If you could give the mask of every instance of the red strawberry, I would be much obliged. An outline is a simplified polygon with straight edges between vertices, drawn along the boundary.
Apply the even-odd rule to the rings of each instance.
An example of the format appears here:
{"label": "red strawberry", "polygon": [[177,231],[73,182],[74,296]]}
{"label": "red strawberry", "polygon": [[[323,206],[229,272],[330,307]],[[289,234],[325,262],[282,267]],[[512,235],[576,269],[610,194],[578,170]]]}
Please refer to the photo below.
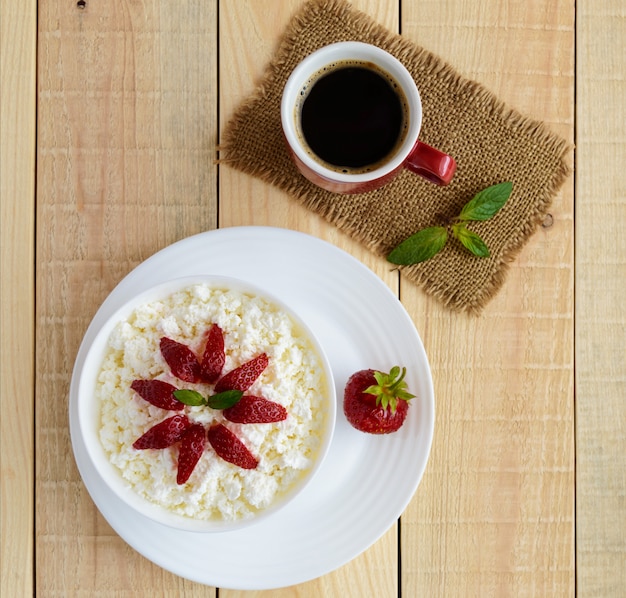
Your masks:
{"label": "red strawberry", "polygon": [[235,434],[222,424],[213,424],[208,431],[208,438],[209,442],[217,454],[223,459],[233,464],[245,469],[255,469],[259,462],[243,443],[239,440]]}
{"label": "red strawberry", "polygon": [[173,374],[181,380],[192,383],[200,381],[200,366],[194,353],[185,345],[166,337],[162,337],[160,341],[160,349],[163,357],[169,366]]}
{"label": "red strawberry", "polygon": [[388,375],[371,369],[358,371],[350,377],[345,388],[343,406],[345,415],[352,426],[361,431],[374,434],[385,434],[397,431],[405,421],[409,405],[408,401],[415,396],[406,391],[406,384],[403,380],[407,369],[395,366]]}
{"label": "red strawberry", "polygon": [[178,411],[184,409],[184,404],[177,400],[172,393],[177,390],[174,386],[166,382],[159,380],[134,380],[130,387],[141,396],[145,400],[157,407],[167,410]]}
{"label": "red strawberry", "polygon": [[200,367],[200,374],[204,382],[215,383],[220,376],[225,362],[224,341],[223,333],[220,327],[215,323],[209,331],[206,345]]}
{"label": "red strawberry", "polygon": [[255,396],[245,395],[236,404],[231,407],[224,409],[222,413],[226,419],[232,422],[245,424],[260,423],[271,423],[285,420],[287,417],[287,411],[282,405],[264,398]]}
{"label": "red strawberry", "polygon": [[181,439],[178,458],[177,484],[181,485],[185,483],[189,478],[200,458],[204,450],[206,442],[206,433],[204,427],[200,424],[194,424],[185,431]]}
{"label": "red strawberry", "polygon": [[263,353],[224,375],[217,383],[215,390],[216,394],[227,390],[238,390],[245,392],[256,380],[261,374],[267,366],[269,361],[266,354]]}
{"label": "red strawberry", "polygon": [[192,424],[185,415],[175,415],[162,421],[148,430],[139,438],[134,442],[133,447],[136,449],[161,449],[166,448],[179,441],[185,432]]}

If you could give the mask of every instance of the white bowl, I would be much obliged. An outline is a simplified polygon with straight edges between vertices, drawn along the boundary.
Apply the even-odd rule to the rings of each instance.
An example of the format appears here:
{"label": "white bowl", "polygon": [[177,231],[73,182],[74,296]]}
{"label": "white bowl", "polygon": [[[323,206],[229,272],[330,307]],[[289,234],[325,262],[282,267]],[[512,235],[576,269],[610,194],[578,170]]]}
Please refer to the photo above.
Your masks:
{"label": "white bowl", "polygon": [[[131,299],[111,316],[97,333],[92,344],[88,349],[78,383],[77,417],[78,429],[86,448],[88,460],[93,469],[113,492],[126,504],[139,513],[155,521],[180,530],[200,532],[220,532],[238,529],[267,518],[290,502],[307,486],[321,466],[329,450],[335,426],[337,407],[335,386],[328,358],[315,335],[301,318],[278,299],[265,291],[237,279],[220,276],[198,276],[175,279],[152,287]],[[150,302],[165,298],[178,291],[197,284],[206,284],[213,288],[228,289],[260,297],[276,305],[289,315],[309,339],[319,358],[326,383],[326,387],[319,390],[325,415],[323,428],[320,432],[321,440],[319,449],[311,467],[293,485],[290,489],[271,504],[251,517],[233,520],[215,519],[210,520],[193,518],[176,513],[142,496],[123,478],[119,469],[112,464],[100,440],[100,403],[95,397],[96,380],[101,370],[111,334],[118,323],[126,319],[137,307]],[[205,452],[211,448],[208,442]],[[180,389],[186,385],[181,382]]]}

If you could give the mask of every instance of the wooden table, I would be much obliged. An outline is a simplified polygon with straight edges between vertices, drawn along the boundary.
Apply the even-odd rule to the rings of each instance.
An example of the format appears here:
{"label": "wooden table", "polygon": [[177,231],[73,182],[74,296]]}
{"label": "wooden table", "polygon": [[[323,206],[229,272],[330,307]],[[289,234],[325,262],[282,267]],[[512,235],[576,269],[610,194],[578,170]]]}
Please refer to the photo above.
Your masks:
{"label": "wooden table", "polygon": [[250,224],[284,227],[313,234],[351,253],[378,274],[400,297],[422,337],[431,362],[437,401],[436,435],[426,475],[400,522],[358,558],[332,573],[300,586],[269,592],[219,590],[219,598],[251,596],[347,597],[624,596],[626,591],[626,373],[624,292],[626,288],[626,186],[623,179],[626,162],[626,7],[620,0],[405,0],[401,1],[357,0],[353,4],[388,27],[445,58],[467,77],[480,81],[515,109],[544,122],[576,147],[570,158],[576,170],[553,202],[550,221],[536,233],[512,265],[505,286],[480,317],[453,314],[396,275],[385,263],[272,187],[214,162],[223,124],[260,79],[281,32],[301,0],[64,1],[2,0],[2,241],[2,405],[2,551],[1,592],[3,597],[217,596],[218,591],[171,575],[129,548],[98,513],[82,483],[71,452],[67,413],[68,389],[74,358],[88,323],[107,294],[136,265],[170,243],[204,230]]}

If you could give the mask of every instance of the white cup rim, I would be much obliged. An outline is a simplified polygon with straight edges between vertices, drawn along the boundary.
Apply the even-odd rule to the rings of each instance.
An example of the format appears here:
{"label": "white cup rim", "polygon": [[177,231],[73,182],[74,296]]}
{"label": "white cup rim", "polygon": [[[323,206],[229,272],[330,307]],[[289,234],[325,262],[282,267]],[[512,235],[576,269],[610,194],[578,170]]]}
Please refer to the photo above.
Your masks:
{"label": "white cup rim", "polygon": [[[396,170],[402,166],[416,144],[421,126],[422,110],[420,94],[412,76],[403,64],[389,53],[379,47],[361,42],[350,41],[335,43],[322,47],[306,57],[294,69],[286,82],[281,101],[281,120],[284,135],[292,151],[303,164],[320,176],[330,181],[342,183],[363,183],[376,180]],[[366,172],[354,173],[344,173],[328,168],[313,158],[302,144],[297,133],[295,119],[295,105],[302,86],[319,70],[335,61],[348,59],[365,60],[370,61],[389,74],[400,84],[408,102],[408,130],[404,140],[393,157],[381,166]]]}

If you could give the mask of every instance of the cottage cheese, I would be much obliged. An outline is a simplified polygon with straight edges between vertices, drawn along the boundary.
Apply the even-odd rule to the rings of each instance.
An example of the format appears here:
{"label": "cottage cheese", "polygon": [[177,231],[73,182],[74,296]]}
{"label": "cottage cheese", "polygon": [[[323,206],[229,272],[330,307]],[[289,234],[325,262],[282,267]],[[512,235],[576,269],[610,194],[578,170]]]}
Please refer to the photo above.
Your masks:
{"label": "cottage cheese", "polygon": [[[142,305],[116,327],[109,338],[107,352],[97,381],[96,396],[100,404],[100,439],[107,455],[126,481],[138,494],[176,513],[195,519],[233,521],[252,517],[284,496],[311,468],[322,441],[325,413],[323,406],[328,386],[321,359],[305,332],[283,309],[262,297],[198,283],[175,293],[165,299]],[[265,351],[270,364],[246,394],[259,395],[283,405],[289,414],[285,421],[268,424],[236,424],[225,421],[220,411],[205,407],[184,407],[188,418],[207,427],[213,422],[224,422],[260,461],[255,470],[244,470],[219,458],[209,444],[187,483],[182,485],[176,483],[177,445],[161,450],[135,450],[131,444],[146,431],[173,414],[148,403],[130,389],[134,379],[162,379],[179,388],[193,388],[206,396],[212,392],[212,385],[183,383],[172,375],[159,350],[160,337],[166,336],[185,344],[201,356],[206,331],[215,322],[224,332],[226,359],[224,374]]]}

